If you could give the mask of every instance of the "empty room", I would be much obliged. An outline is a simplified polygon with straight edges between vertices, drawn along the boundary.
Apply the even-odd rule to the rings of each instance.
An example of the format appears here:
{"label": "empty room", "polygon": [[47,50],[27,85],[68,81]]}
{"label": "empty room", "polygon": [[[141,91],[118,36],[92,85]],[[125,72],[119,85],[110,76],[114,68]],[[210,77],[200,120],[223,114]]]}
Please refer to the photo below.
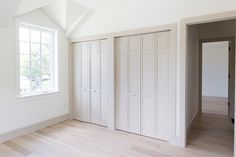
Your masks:
{"label": "empty room", "polygon": [[236,157],[235,114],[235,85],[236,4],[235,0],[220,1],[204,0],[193,1],[185,0],[35,0],[0,0],[0,73],[0,157]]}

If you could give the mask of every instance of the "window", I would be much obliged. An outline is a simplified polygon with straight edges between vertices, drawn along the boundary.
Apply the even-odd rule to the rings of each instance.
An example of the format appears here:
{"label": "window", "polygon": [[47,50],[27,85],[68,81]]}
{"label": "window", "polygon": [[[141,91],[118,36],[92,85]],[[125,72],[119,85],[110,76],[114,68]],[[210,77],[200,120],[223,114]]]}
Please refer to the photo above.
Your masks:
{"label": "window", "polygon": [[57,57],[56,46],[57,36],[57,32],[53,30],[25,24],[19,24],[19,53],[20,79],[20,96],[28,96],[42,94],[46,93],[57,92],[58,88],[57,81],[57,63],[56,59]]}

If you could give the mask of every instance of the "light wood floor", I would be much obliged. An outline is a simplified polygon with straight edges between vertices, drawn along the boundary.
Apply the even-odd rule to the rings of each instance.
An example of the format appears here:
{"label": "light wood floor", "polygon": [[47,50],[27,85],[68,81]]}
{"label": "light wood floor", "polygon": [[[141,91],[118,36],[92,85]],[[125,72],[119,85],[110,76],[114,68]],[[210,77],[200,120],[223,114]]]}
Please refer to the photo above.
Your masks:
{"label": "light wood floor", "polygon": [[206,113],[217,114],[224,115],[228,115],[228,98],[216,97],[203,96],[202,99],[202,112]]}
{"label": "light wood floor", "polygon": [[[102,127],[90,124],[83,123],[76,121],[66,121],[61,123],[24,136],[15,139],[4,143],[0,145],[0,157],[233,157],[232,149],[233,137],[232,130],[228,128],[228,124],[224,124],[224,119],[219,118],[217,121],[219,120],[221,125],[216,124],[216,121],[212,122],[213,117],[204,115],[194,126],[189,137],[189,145],[186,149],[182,148],[178,148],[169,144],[166,142],[119,131],[112,131]],[[204,123],[203,120],[207,120]]]}

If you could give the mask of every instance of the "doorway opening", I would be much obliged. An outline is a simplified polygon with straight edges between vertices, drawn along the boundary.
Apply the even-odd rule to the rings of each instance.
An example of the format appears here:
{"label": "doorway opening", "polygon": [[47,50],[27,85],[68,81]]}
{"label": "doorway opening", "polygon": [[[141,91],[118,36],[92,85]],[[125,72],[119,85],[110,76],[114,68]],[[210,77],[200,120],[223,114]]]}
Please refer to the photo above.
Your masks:
{"label": "doorway opening", "polygon": [[235,44],[236,20],[223,21],[192,25],[187,26],[187,117],[188,133],[187,144],[190,149],[194,144],[194,148],[200,149],[214,156],[233,157],[234,153],[234,119],[235,81]]}

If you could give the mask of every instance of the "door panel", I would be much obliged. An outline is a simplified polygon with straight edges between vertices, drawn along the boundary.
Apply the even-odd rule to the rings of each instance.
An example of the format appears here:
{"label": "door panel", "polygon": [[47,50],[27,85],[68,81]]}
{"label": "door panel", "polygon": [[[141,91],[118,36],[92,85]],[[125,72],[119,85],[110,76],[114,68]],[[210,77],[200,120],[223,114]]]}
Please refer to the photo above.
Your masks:
{"label": "door panel", "polygon": [[128,127],[128,119],[127,121],[128,117],[127,104],[127,96],[126,94],[122,94],[118,93],[116,96],[116,127],[117,129],[127,131]]}
{"label": "door panel", "polygon": [[90,90],[89,83],[90,78],[89,73],[89,64],[90,47],[90,43],[88,42],[82,42],[82,68],[81,72],[82,78],[81,80],[82,84],[82,109],[81,120],[86,122],[90,122],[90,109],[89,92],[89,88]]}
{"label": "door panel", "polygon": [[145,94],[147,95],[143,95],[142,100],[142,130],[141,134],[147,136],[154,137],[154,133],[155,125],[154,121],[155,117],[154,107],[153,96],[149,94]]}
{"label": "door panel", "polygon": [[82,106],[81,119],[79,120],[86,122],[90,122],[90,107],[89,102],[90,104],[89,97],[89,91],[85,89],[82,91]]}
{"label": "door panel", "polygon": [[135,133],[140,134],[140,89],[140,36],[133,36],[129,37],[129,81],[129,105],[128,103],[129,109],[129,119],[128,117],[129,123],[129,131]]}
{"label": "door panel", "polygon": [[91,122],[96,124],[100,124],[100,115],[101,111],[100,100],[101,102],[100,97],[100,92],[96,90],[92,90],[91,95]]}
{"label": "door panel", "polygon": [[156,45],[155,58],[155,107],[156,121],[155,123],[156,127],[155,129],[156,137],[163,140],[168,140],[169,134],[169,105],[170,93],[169,95],[170,83],[170,77],[169,79],[170,73],[170,64],[169,60],[170,50],[170,32],[160,32],[162,33],[157,33],[155,36]]}
{"label": "door panel", "polygon": [[122,130],[127,131],[128,127],[128,96],[127,98],[128,91],[127,93],[128,87],[128,79],[127,81],[128,76],[127,71],[128,73],[128,66],[127,61],[128,63],[127,57],[128,47],[128,39],[125,37],[120,37],[122,38],[118,38],[115,40],[116,54],[116,128]]}
{"label": "door panel", "polygon": [[137,94],[130,94],[129,99],[129,131],[135,133],[140,134],[140,96]]}
{"label": "door panel", "polygon": [[108,44],[107,40],[102,40],[101,43],[101,114],[101,125],[107,126],[108,120],[108,116],[109,98],[109,66],[108,61],[109,63],[108,57],[109,59],[108,48]]}
{"label": "door panel", "polygon": [[142,112],[142,119],[141,123],[142,127],[142,134],[146,136],[154,137],[154,131],[155,125],[154,121],[155,117],[154,96],[154,50],[154,43],[153,45],[154,39],[154,34],[146,34],[148,35],[143,35],[142,40],[142,48],[143,46],[142,53],[142,73],[141,77],[142,83],[142,108],[141,106]]}
{"label": "door panel", "polygon": [[107,126],[108,120],[108,114],[109,110],[108,112],[109,98],[109,92],[102,92],[101,95],[101,110],[100,117],[101,115],[101,120],[100,124],[104,126]]}
{"label": "door panel", "polygon": [[81,43],[75,43],[77,44],[73,44],[73,105],[73,113],[76,119],[80,120],[81,118],[82,104],[81,100],[82,100],[81,94],[82,95],[81,91],[82,87],[81,80],[82,76],[81,75],[82,59],[81,61],[82,53],[82,47]]}
{"label": "door panel", "polygon": [[100,41],[94,41],[92,42],[91,43],[91,122],[96,124],[100,124],[100,115],[101,111],[100,89],[100,81],[101,83],[100,76],[100,71],[101,73],[100,66]]}
{"label": "door panel", "polygon": [[125,56],[117,55],[116,58],[116,91],[119,92],[127,92],[127,56]]}

